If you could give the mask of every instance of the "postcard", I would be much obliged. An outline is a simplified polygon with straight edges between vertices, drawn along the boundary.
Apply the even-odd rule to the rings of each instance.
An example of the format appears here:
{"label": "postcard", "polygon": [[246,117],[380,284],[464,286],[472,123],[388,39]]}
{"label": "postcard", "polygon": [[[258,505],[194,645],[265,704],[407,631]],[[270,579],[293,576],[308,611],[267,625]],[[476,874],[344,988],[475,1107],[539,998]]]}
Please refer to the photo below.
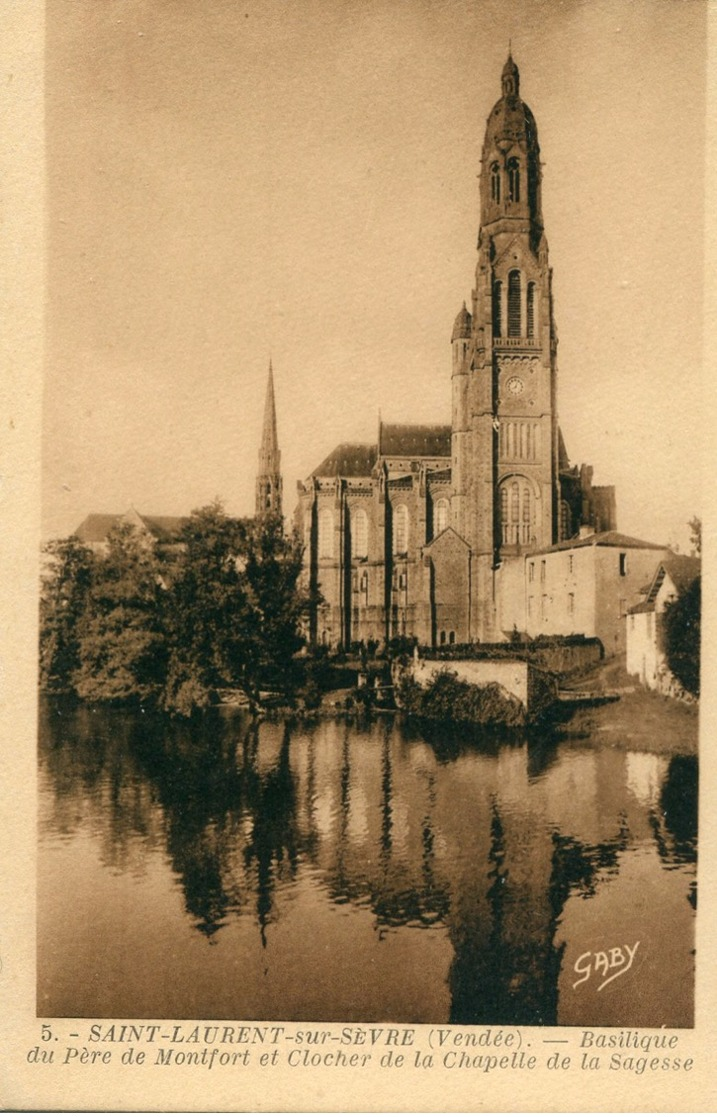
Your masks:
{"label": "postcard", "polygon": [[9,1109],[132,1110],[712,1110],[714,847],[709,824],[714,779],[710,609],[702,607],[702,556],[711,554],[709,454],[715,405],[705,271],[713,214],[714,88],[708,5],[655,2],[365,3],[164,4],[151,0],[14,5],[7,30],[4,279],[7,384],[0,495],[5,513],[2,690],[5,715],[5,859],[0,984],[4,996],[2,1102]]}

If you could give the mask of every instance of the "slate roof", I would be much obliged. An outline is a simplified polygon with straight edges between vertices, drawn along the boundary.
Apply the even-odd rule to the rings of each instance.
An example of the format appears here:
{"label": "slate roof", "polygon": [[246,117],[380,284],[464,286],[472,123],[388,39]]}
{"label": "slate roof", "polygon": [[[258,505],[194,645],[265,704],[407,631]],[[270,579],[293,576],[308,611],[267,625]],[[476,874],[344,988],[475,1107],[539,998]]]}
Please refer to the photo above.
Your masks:
{"label": "slate roof", "polygon": [[577,536],[546,548],[539,549],[531,553],[538,554],[549,553],[589,546],[599,546],[626,549],[667,550],[665,545],[642,540],[616,531],[608,531],[581,537]]}
{"label": "slate roof", "polygon": [[[90,513],[73,533],[83,544],[104,543],[110,530],[120,523],[125,520],[125,514],[107,514]],[[155,539],[162,541],[166,541],[176,537],[186,521],[186,517],[158,516],[139,516],[142,522]]]}
{"label": "slate roof", "polygon": [[472,326],[472,315],[467,309],[465,301],[455,320],[452,332],[451,341],[463,338],[470,338]]}
{"label": "slate roof", "polygon": [[[382,424],[380,430],[380,457],[411,459],[428,458],[451,458],[451,426],[445,425]],[[340,444],[312,472],[312,477],[369,477],[379,457],[379,447],[375,444],[349,442]]]}
{"label": "slate roof", "polygon": [[187,522],[187,517],[159,516],[146,516],[142,515],[141,518],[151,533],[159,540],[167,540],[175,538]]}
{"label": "slate roof", "polygon": [[660,562],[649,586],[641,592],[646,594],[645,600],[629,609],[628,613],[632,614],[654,612],[656,605],[656,599],[667,574],[680,595],[688,589],[700,574],[701,568],[701,561],[698,557],[678,555],[671,552],[664,560]]}
{"label": "slate roof", "polygon": [[121,520],[121,514],[98,514],[94,513],[88,515],[73,533],[82,543],[99,543],[105,540],[109,531]]}
{"label": "slate roof", "polygon": [[570,468],[570,461],[567,452],[561,428],[559,426],[558,431],[558,466],[560,472],[567,472]]}
{"label": "slate roof", "polygon": [[377,448],[375,444],[353,443],[342,443],[334,449],[312,473],[313,477],[331,477],[335,476],[350,477],[365,477],[370,476],[377,459]]}
{"label": "slate roof", "polygon": [[451,425],[434,425],[382,424],[380,434],[380,451],[382,456],[408,458],[431,457],[451,457]]}
{"label": "slate roof", "polygon": [[670,554],[663,561],[661,565],[665,568],[677,590],[680,594],[689,588],[701,572],[701,560],[697,557],[674,554]]}

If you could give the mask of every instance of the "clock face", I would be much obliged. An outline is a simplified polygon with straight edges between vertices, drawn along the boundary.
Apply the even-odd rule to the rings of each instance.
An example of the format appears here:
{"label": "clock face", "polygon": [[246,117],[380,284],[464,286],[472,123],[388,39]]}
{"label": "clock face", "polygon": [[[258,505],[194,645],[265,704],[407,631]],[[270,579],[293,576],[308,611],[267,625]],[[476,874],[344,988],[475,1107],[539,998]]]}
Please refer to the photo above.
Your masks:
{"label": "clock face", "polygon": [[506,386],[509,393],[514,396],[520,395],[524,389],[523,381],[518,376],[513,376],[508,379]]}

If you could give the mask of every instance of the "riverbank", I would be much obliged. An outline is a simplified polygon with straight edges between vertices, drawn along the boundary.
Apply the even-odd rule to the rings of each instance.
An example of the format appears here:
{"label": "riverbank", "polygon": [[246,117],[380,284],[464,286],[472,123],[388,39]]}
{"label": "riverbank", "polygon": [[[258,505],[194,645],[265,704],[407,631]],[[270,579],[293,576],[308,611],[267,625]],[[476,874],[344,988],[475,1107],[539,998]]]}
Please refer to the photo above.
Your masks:
{"label": "riverbank", "polygon": [[639,685],[634,677],[626,674],[624,657],[616,657],[600,664],[580,676],[571,679],[565,689],[603,694],[613,692],[619,694],[619,701],[577,710],[563,728],[566,737],[596,737],[601,743],[614,748],[635,749],[660,754],[696,755],[698,746],[699,703],[687,704],[648,690]]}

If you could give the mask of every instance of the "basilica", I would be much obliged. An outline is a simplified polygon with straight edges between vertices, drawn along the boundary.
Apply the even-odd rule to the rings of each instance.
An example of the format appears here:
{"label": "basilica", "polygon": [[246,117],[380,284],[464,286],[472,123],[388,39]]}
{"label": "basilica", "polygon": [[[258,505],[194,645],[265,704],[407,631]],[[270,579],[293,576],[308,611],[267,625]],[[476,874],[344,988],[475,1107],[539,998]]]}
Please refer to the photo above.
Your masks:
{"label": "basilica", "polygon": [[[615,489],[592,484],[592,467],[570,465],[558,423],[557,340],[548,251],[541,209],[542,170],[535,117],[521,97],[519,71],[510,55],[501,75],[501,95],[488,116],[481,159],[478,258],[470,304],[460,308],[451,332],[451,425],[379,424],[375,443],[343,443],[332,450],[299,487],[297,525],[305,541],[305,580],[317,592],[309,633],[313,642],[346,647],[359,640],[383,641],[399,635],[416,636],[422,645],[503,641],[526,628],[525,557],[585,532],[615,531]],[[265,508],[277,498],[278,462],[265,453],[257,499]],[[272,389],[263,441],[276,445]]]}

